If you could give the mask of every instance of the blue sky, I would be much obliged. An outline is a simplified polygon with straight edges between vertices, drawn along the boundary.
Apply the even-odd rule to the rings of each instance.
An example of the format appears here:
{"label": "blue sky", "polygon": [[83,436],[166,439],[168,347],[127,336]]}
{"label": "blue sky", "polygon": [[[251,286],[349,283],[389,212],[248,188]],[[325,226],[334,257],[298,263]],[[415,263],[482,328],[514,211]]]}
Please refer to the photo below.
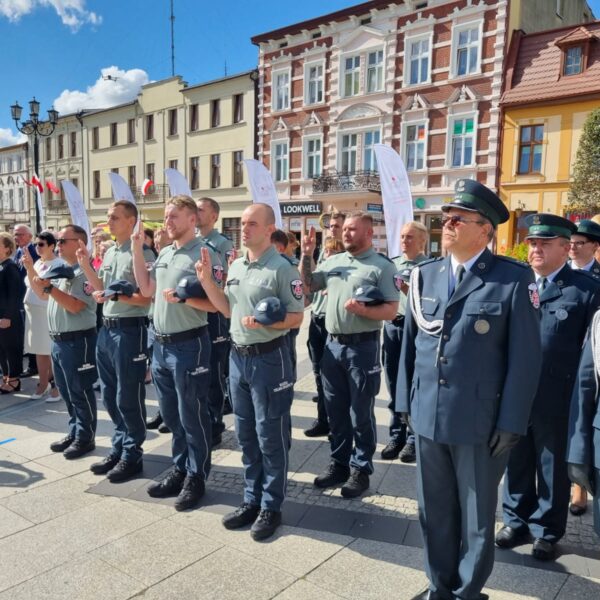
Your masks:
{"label": "blue sky", "polygon": [[[122,74],[119,85],[101,80],[101,69],[115,66],[124,71],[143,70],[152,81],[170,76],[169,0],[6,0],[0,3],[0,48],[4,57],[0,90],[0,145],[12,139],[7,129],[12,128],[9,107],[16,99],[24,107],[34,94],[42,104],[43,114],[65,90],[84,92],[100,79],[100,84],[91,94],[127,94],[127,86],[139,86],[146,76],[138,71]],[[250,43],[250,36],[349,6],[359,0],[304,0],[291,2],[287,0],[222,0],[215,2],[204,0],[175,0],[176,72],[191,84],[223,76],[226,62],[229,74],[254,68],[257,61],[257,48]],[[600,16],[600,0],[589,0],[596,17]],[[63,96],[62,106],[73,106],[73,93]]]}

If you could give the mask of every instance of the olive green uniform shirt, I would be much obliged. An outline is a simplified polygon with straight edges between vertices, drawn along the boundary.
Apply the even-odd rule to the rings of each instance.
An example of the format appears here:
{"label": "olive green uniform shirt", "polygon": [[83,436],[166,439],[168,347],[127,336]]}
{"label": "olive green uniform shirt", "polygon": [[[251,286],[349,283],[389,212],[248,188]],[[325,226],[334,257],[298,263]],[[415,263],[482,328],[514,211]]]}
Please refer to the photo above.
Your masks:
{"label": "olive green uniform shirt", "polygon": [[[311,310],[314,315],[322,317],[326,314],[327,299],[327,294],[322,291],[318,291],[313,293]],[[322,264],[326,259],[324,255],[324,251],[321,251],[317,263],[317,269],[319,269]]]}
{"label": "olive green uniform shirt", "polygon": [[344,306],[346,302],[352,298],[357,288],[367,285],[376,286],[382,293],[385,301],[398,301],[399,290],[395,283],[396,267],[391,260],[371,248],[360,255],[354,256],[347,251],[330,257],[313,273],[313,289],[327,289],[326,319],[325,324],[326,330],[332,334],[351,334],[380,330],[383,321],[377,321],[348,312]]}
{"label": "olive green uniform shirt", "polygon": [[199,236],[205,243],[207,242],[214,247],[217,251],[221,260],[221,262],[226,274],[228,270],[228,260],[234,247],[231,240],[216,229],[212,229],[207,236]]}
{"label": "olive green uniform shirt", "polygon": [[296,267],[278,253],[275,248],[269,247],[258,260],[251,262],[246,255],[235,260],[230,267],[225,291],[229,301],[231,312],[231,323],[230,332],[233,342],[239,345],[248,345],[267,342],[287,334],[289,329],[279,330],[267,327],[261,327],[257,329],[247,329],[240,323],[243,317],[253,315],[255,307],[263,298],[278,297],[289,313],[302,313],[304,309],[302,280]]}

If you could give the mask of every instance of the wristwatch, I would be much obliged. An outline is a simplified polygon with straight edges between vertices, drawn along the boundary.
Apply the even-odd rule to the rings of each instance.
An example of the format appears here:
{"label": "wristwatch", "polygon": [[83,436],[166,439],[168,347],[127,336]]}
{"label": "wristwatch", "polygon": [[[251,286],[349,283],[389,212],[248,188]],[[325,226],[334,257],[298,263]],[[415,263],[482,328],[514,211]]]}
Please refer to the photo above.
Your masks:
{"label": "wristwatch", "polygon": [[54,288],[53,284],[51,283],[50,283],[45,287],[43,288],[43,292],[46,294],[50,294],[52,289]]}

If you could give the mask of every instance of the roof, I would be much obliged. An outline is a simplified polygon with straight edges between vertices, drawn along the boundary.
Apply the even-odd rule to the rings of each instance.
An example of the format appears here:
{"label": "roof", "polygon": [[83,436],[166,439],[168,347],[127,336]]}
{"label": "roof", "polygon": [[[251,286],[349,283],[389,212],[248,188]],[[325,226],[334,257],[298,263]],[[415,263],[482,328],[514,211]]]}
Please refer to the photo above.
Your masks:
{"label": "roof", "polygon": [[[513,35],[509,52],[509,62],[507,66],[506,81],[507,86],[501,101],[504,106],[552,101],[559,101],[581,96],[600,95],[600,20],[579,25],[529,34],[518,31]],[[561,77],[562,57],[566,45],[590,43],[587,65],[582,74]]]}
{"label": "roof", "polygon": [[344,9],[330,13],[264,33],[255,36],[251,38],[251,42],[256,45],[273,40],[280,39],[288,35],[297,34],[302,32],[302,30],[310,30],[333,21],[340,21],[345,20],[352,16],[359,16],[369,12],[373,9],[385,7],[391,4],[404,4],[403,0],[394,2],[389,0],[373,0],[348,7]]}
{"label": "roof", "polygon": [[253,73],[256,73],[256,69],[251,70],[226,76],[216,79],[200,83],[185,87],[181,92],[186,92],[193,89],[217,84],[238,78],[245,77],[251,77]]}

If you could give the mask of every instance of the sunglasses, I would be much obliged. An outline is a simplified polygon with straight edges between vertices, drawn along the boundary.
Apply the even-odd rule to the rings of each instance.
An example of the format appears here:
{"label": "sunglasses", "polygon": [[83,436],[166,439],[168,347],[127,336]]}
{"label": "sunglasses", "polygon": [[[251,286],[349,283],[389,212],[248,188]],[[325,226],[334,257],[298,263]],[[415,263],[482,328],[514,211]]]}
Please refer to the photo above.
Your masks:
{"label": "sunglasses", "polygon": [[78,241],[77,238],[59,238],[55,241],[60,245],[64,245],[66,242],[71,241]]}
{"label": "sunglasses", "polygon": [[35,245],[37,247],[45,247],[46,245],[46,243],[44,242],[36,242]]}
{"label": "sunglasses", "polygon": [[442,227],[448,224],[454,227],[461,224],[475,223],[481,225],[485,224],[485,222],[480,220],[469,219],[456,215],[451,216],[445,216],[441,218]]}

